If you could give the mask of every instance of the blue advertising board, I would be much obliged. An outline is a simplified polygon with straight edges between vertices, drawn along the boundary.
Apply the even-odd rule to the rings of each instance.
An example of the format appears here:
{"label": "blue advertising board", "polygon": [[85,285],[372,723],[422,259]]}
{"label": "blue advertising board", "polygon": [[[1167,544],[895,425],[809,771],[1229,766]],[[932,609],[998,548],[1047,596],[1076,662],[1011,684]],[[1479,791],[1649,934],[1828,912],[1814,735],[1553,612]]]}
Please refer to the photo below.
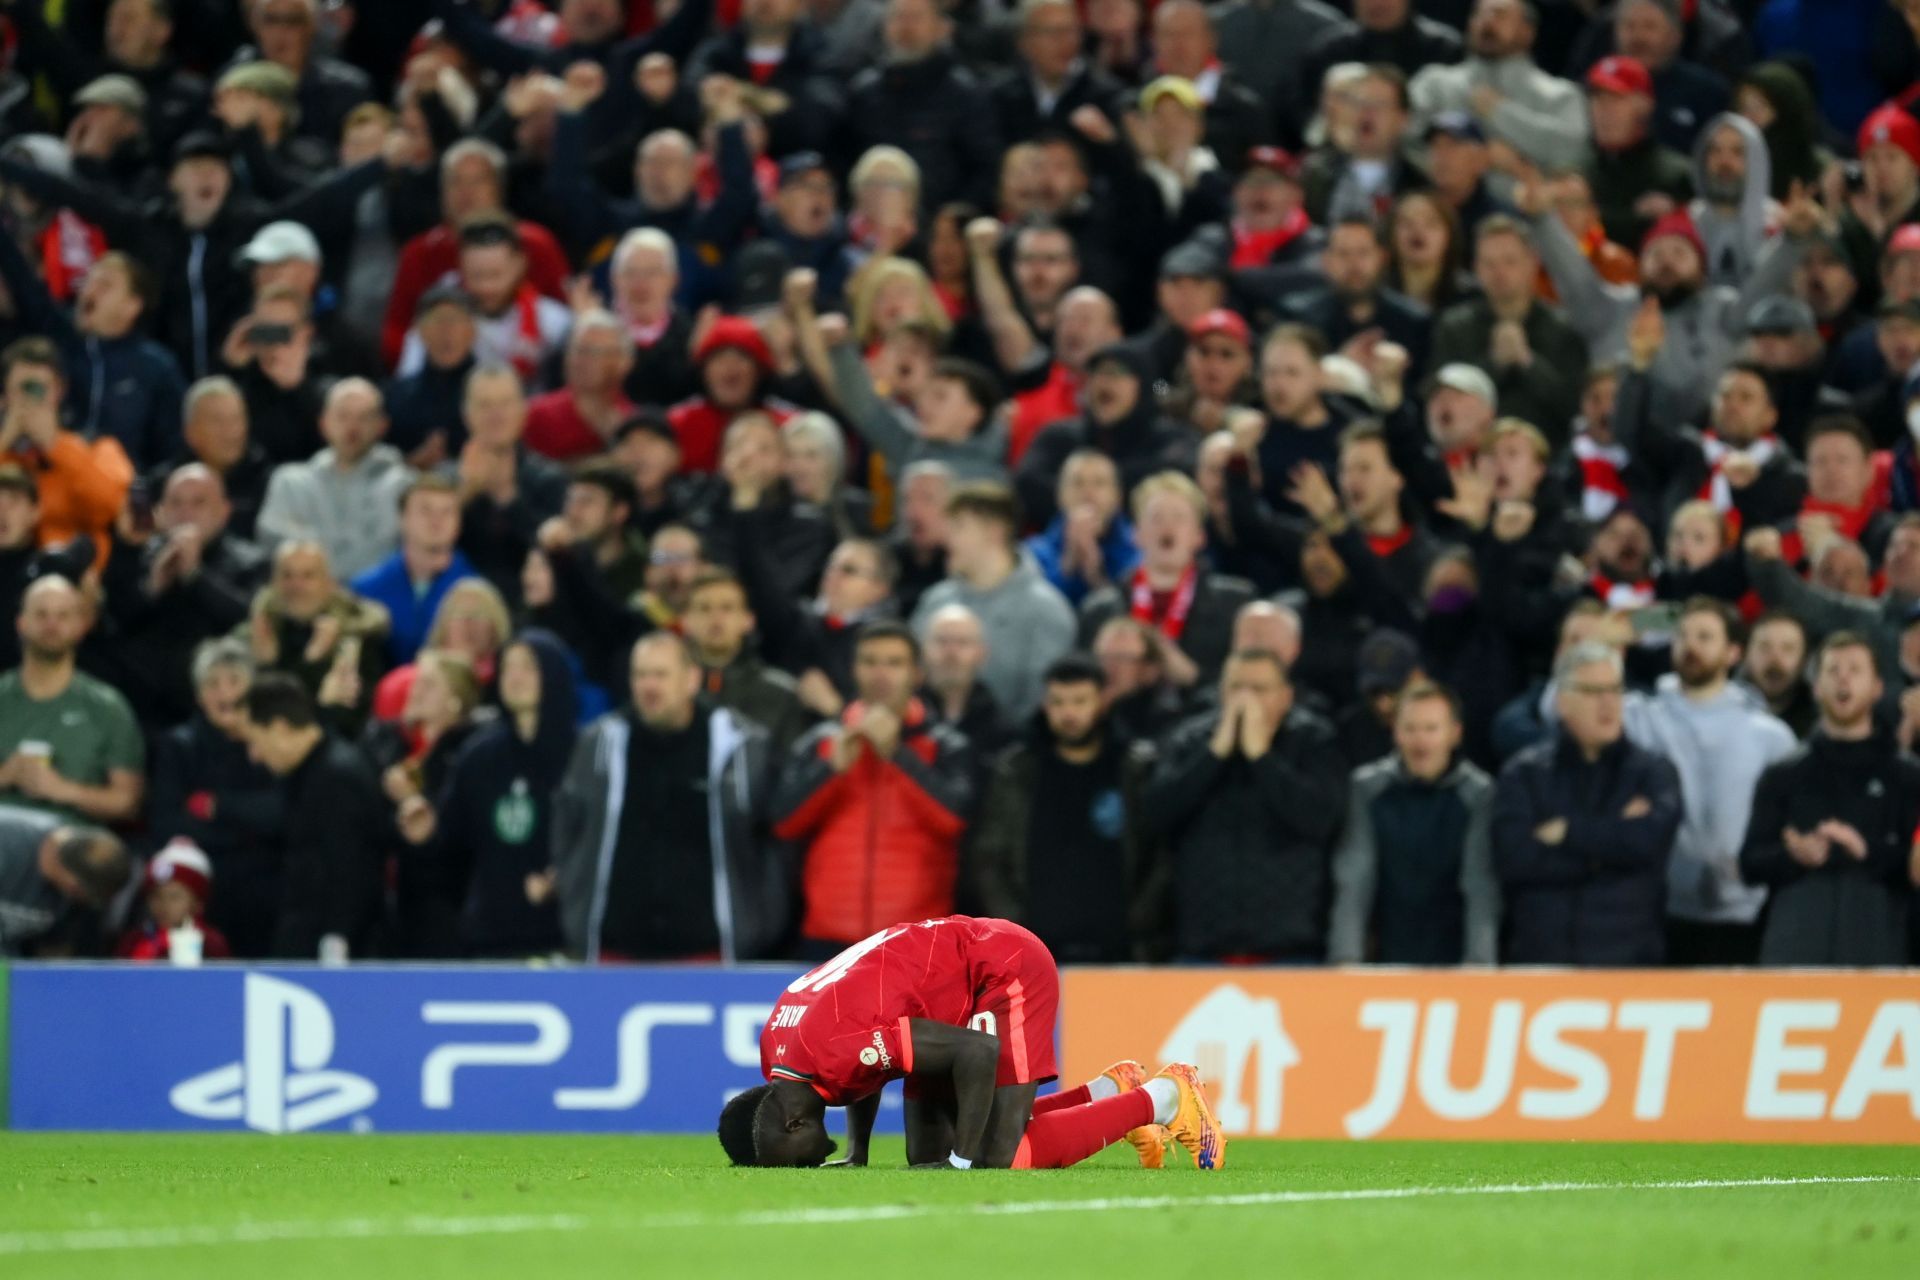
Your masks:
{"label": "blue advertising board", "polygon": [[[726,1097],[760,1081],[758,1039],[774,1001],[800,969],[643,967],[576,970],[432,967],[270,968],[19,965],[11,969],[10,1121],[16,1129],[137,1130],[616,1132],[711,1132]],[[881,1125],[898,1128],[897,1101],[890,1098]]]}

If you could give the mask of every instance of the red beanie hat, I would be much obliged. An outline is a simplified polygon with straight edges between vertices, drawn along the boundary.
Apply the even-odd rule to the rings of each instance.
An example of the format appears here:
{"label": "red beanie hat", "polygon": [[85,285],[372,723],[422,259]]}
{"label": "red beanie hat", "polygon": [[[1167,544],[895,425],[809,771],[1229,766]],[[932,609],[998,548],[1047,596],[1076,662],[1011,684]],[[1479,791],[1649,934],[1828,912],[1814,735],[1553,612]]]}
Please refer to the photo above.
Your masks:
{"label": "red beanie hat", "polygon": [[748,355],[765,373],[772,374],[774,367],[772,355],[762,335],[751,320],[740,316],[721,316],[713,322],[693,353],[695,365],[704,363],[708,358],[722,350],[733,349]]}
{"label": "red beanie hat", "polygon": [[1708,257],[1705,244],[1689,215],[1683,211],[1674,211],[1657,220],[1643,238],[1641,246],[1642,251],[1657,239],[1669,236],[1677,236],[1689,242],[1704,266]]}
{"label": "red beanie hat", "polygon": [[1889,104],[1879,108],[1869,115],[1860,128],[1857,139],[1857,151],[1863,155],[1873,145],[1890,144],[1899,148],[1920,168],[1920,122],[1900,107]]}
{"label": "red beanie hat", "polygon": [[147,864],[142,893],[150,892],[159,885],[171,882],[183,885],[203,904],[209,899],[211,887],[212,870],[209,858],[196,844],[184,838],[175,838]]}

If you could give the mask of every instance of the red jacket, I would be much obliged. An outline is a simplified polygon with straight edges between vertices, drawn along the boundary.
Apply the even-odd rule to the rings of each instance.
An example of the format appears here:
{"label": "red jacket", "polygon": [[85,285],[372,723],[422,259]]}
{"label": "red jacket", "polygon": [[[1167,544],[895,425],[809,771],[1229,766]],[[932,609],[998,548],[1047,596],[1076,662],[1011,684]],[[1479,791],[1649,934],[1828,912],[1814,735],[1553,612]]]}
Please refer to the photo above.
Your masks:
{"label": "red jacket", "polygon": [[[388,370],[397,364],[407,335],[414,322],[419,299],[431,287],[459,267],[456,232],[441,224],[411,239],[401,250],[394,284],[382,328],[382,356]],[[527,279],[540,294],[565,302],[568,261],[551,233],[538,224],[522,220],[516,224],[527,259]]]}
{"label": "red jacket", "polygon": [[[891,924],[952,914],[960,840],[972,802],[972,774],[965,740],[947,726],[930,723],[918,700],[909,705],[901,743],[892,759],[883,761],[866,747],[845,772],[835,773],[830,762],[837,724],[820,725],[798,743],[774,801],[776,837],[804,843],[802,933],[808,939],[852,943]],[[843,714],[843,722],[857,713],[857,702]]]}

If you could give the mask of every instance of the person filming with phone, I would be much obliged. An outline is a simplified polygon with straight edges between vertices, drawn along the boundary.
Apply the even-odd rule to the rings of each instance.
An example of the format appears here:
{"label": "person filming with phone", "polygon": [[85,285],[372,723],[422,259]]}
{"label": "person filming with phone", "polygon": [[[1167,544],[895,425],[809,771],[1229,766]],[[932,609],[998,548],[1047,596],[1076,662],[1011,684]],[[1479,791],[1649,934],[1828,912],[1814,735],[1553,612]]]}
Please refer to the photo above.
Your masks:
{"label": "person filming with phone", "polygon": [[39,505],[38,544],[47,548],[84,535],[95,543],[95,563],[104,563],[109,551],[108,531],[125,500],[133,478],[133,467],[121,443],[107,435],[90,441],[62,427],[62,409],[68,386],[65,364],[51,340],[37,336],[18,339],[0,352],[0,384],[5,390],[4,408],[0,408],[0,461],[16,462],[35,480]]}

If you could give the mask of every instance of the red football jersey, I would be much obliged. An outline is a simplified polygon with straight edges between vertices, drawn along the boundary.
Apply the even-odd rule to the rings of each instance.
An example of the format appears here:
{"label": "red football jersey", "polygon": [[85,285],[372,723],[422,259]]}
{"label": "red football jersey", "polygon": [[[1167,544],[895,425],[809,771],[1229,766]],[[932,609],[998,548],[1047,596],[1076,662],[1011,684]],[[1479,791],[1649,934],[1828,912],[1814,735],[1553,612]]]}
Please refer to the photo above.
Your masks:
{"label": "red football jersey", "polygon": [[889,927],[854,945],[791,984],[776,1005],[761,1036],[762,1068],[768,1079],[790,1079],[810,1084],[830,1105],[846,1105],[911,1072],[913,1054],[908,1022],[916,1017],[964,1027],[972,1015],[975,996],[1022,943],[1005,921],[952,916]]}

